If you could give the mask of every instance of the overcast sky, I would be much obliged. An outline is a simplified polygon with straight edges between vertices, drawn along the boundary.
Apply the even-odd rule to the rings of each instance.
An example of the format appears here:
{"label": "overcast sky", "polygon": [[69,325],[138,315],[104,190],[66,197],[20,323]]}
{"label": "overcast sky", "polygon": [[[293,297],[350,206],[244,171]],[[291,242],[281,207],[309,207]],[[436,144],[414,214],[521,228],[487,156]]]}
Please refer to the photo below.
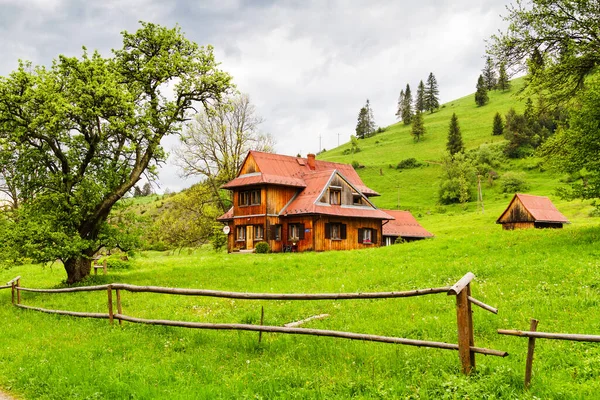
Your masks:
{"label": "overcast sky", "polygon": [[[0,75],[6,75],[17,67],[18,59],[30,60],[35,64],[49,65],[58,54],[81,55],[81,46],[99,50],[104,56],[111,56],[110,49],[121,47],[121,30],[136,31],[139,19],[171,27],[179,23],[187,38],[201,45],[212,44],[222,69],[231,74],[239,90],[249,94],[264,122],[262,130],[275,136],[277,153],[293,155],[319,151],[319,147],[329,149],[348,141],[355,128],[358,113],[368,97],[378,126],[386,126],[395,122],[395,110],[399,92],[408,83],[414,93],[419,82],[433,72],[439,84],[441,101],[445,102],[474,92],[477,79],[484,65],[485,39],[505,26],[500,16],[509,0],[455,0],[448,2],[433,0],[408,1],[404,0],[377,1],[367,0],[312,1],[236,0],[97,0],[0,0]],[[169,164],[160,171],[160,190],[177,191],[194,183],[179,178],[177,169]],[[178,143],[174,136],[163,143],[168,151]]]}

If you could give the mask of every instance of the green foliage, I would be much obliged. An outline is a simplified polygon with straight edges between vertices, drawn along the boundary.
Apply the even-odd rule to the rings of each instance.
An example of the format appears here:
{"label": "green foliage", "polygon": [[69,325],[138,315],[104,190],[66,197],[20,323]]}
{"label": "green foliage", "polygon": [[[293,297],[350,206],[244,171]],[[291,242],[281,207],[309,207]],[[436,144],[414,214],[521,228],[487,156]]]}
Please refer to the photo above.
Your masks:
{"label": "green foliage", "polygon": [[425,110],[425,87],[423,81],[421,80],[417,88],[417,92],[416,94],[414,107],[415,111],[424,112]]}
{"label": "green foliage", "polygon": [[412,121],[411,132],[411,134],[416,142],[419,142],[426,132],[424,125],[423,118],[423,114],[420,112],[416,112]]}
{"label": "green foliage", "polygon": [[453,113],[450,123],[448,133],[448,138],[446,148],[450,155],[453,156],[458,153],[464,152],[465,150],[459,125],[458,123],[458,119],[455,113]]}
{"label": "green foliage", "polygon": [[419,162],[416,158],[412,157],[408,158],[401,161],[397,164],[396,169],[402,170],[405,169],[411,169],[418,168],[424,165],[423,163]]}
{"label": "green foliage", "polygon": [[454,157],[446,156],[442,162],[442,172],[438,195],[438,203],[445,204],[459,203],[463,204],[471,200],[473,191],[476,184],[476,169],[464,153],[457,153]]}
{"label": "green foliage", "polygon": [[439,91],[437,81],[435,77],[431,71],[428,77],[427,82],[424,93],[424,101],[425,109],[431,113],[435,110],[439,108]]}
{"label": "green foliage", "polygon": [[482,75],[480,75],[478,79],[476,87],[475,100],[476,104],[481,107],[482,106],[488,103],[489,99],[486,86],[484,79]]}
{"label": "green foliage", "polygon": [[215,224],[213,227],[213,234],[211,238],[211,243],[213,248],[216,252],[220,252],[227,244],[227,237],[223,231],[223,226],[220,224]]}
{"label": "green foliage", "polygon": [[351,163],[352,166],[355,170],[359,168],[360,164],[358,161],[354,160]]}
{"label": "green foliage", "polygon": [[488,91],[495,89],[497,84],[496,75],[494,70],[494,66],[491,57],[486,57],[486,63],[482,71],[482,74],[485,86]]}
{"label": "green foliage", "polygon": [[596,0],[561,0],[549,1],[535,0],[527,3],[519,2],[508,7],[508,14],[505,18],[508,27],[505,33],[493,36],[487,52],[496,59],[501,66],[504,62],[509,69],[523,69],[524,60],[535,58],[529,65],[530,76],[526,83],[531,94],[545,93],[554,105],[563,104],[576,95],[577,91],[584,87],[585,77],[594,72],[600,64],[600,54],[598,50],[600,43],[600,37],[597,33],[600,28],[600,8]]}
{"label": "green foliage", "polygon": [[376,126],[374,119],[373,112],[370,106],[369,100],[367,98],[365,106],[361,108],[359,112],[358,119],[355,131],[356,131],[356,137],[359,139],[363,139],[371,136],[375,130]]}
{"label": "green foliage", "polygon": [[[131,265],[129,261],[122,259],[123,255],[114,255],[107,258],[106,257],[107,264],[107,268],[110,269],[119,269],[117,270],[129,269]],[[102,259],[99,261],[100,265],[103,261]]]}
{"label": "green foliage", "polygon": [[502,117],[499,112],[497,112],[494,117],[493,123],[492,134],[494,136],[499,136],[503,135],[504,131],[504,125]]}
{"label": "green foliage", "polygon": [[[231,77],[217,68],[211,47],[202,48],[184,38],[179,28],[169,29],[143,21],[139,30],[132,34],[123,31],[123,48],[114,51],[113,58],[103,58],[97,51],[90,55],[85,49],[81,58],[61,56],[48,68],[33,66],[29,63],[21,62],[18,69],[0,80],[0,152],[13,155],[15,168],[21,178],[17,183],[18,192],[24,197],[11,234],[1,239],[35,261],[44,262],[58,259],[63,260],[70,284],[87,276],[86,261],[110,237],[107,219],[112,207],[127,194],[144,173],[151,178],[156,175],[156,166],[167,158],[160,144],[162,138],[179,131],[188,111],[199,101],[205,104],[219,99],[222,92],[230,88]],[[166,87],[172,95],[163,96]]]}
{"label": "green foliage", "polygon": [[413,115],[412,102],[413,104],[411,90],[409,84],[407,84],[404,93],[402,100],[401,107],[401,118],[404,124],[408,125],[411,123]]}
{"label": "green foliage", "polygon": [[270,251],[270,247],[268,243],[266,242],[260,242],[255,245],[255,252],[261,254],[269,253]]}
{"label": "green foliage", "polygon": [[500,179],[500,187],[502,193],[516,193],[523,192],[527,191],[530,187],[526,179],[524,174],[520,172],[513,172],[509,171],[502,175]]}
{"label": "green foliage", "polygon": [[505,64],[503,61],[500,65],[499,70],[499,75],[497,83],[496,88],[500,90],[505,91],[510,89],[510,83],[506,70]]}

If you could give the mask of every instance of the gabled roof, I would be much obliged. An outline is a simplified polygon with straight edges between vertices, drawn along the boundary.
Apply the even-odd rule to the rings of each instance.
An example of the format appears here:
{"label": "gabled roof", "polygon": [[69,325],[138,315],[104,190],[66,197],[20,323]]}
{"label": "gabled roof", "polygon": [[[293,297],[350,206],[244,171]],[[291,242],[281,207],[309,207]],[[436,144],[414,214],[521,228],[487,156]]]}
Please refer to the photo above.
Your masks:
{"label": "gabled roof", "polygon": [[549,198],[544,196],[537,196],[525,194],[515,194],[515,195],[504,212],[500,216],[496,222],[500,224],[503,218],[513,206],[514,202],[520,202],[525,210],[529,213],[535,222],[567,223],[569,223],[568,219],[561,213],[558,210],[553,204]]}
{"label": "gabled roof", "polygon": [[326,171],[330,172],[336,170],[343,174],[345,178],[361,192],[367,196],[379,196],[377,192],[367,187],[362,181],[359,176],[351,165],[318,160],[314,160],[314,169],[310,169],[308,158],[296,157],[256,151],[250,151],[246,157],[243,164],[251,157],[257,165],[258,171],[252,173],[240,175],[222,187],[226,189],[232,189],[238,187],[261,184],[272,184],[302,188],[306,187],[306,180],[309,176]]}
{"label": "gabled roof", "polygon": [[232,220],[233,220],[234,216],[233,211],[233,207],[231,207],[227,212],[215,219],[218,221],[222,222],[226,222]]}
{"label": "gabled roof", "polygon": [[333,205],[319,202],[320,198],[335,176],[339,176],[355,190],[358,189],[339,171],[335,170],[331,171],[326,170],[306,175],[304,180],[307,186],[292,199],[290,203],[281,211],[280,216],[286,216],[316,214],[346,217],[373,218],[377,219],[388,220],[393,218],[384,212],[378,209],[365,197],[364,198],[368,204],[367,206],[344,205]]}
{"label": "gabled roof", "polygon": [[395,236],[417,238],[422,238],[433,237],[434,235],[423,228],[409,211],[389,210],[383,210],[383,211],[396,219],[389,221],[383,225],[383,236]]}

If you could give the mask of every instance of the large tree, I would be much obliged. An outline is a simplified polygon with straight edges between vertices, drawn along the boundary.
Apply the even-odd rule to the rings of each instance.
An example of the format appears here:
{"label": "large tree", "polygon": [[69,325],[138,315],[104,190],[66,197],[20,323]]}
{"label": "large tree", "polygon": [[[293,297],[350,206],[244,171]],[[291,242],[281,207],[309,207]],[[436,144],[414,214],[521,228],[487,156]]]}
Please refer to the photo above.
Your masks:
{"label": "large tree", "polygon": [[412,95],[411,90],[409,84],[407,84],[404,93],[404,97],[402,102],[402,106],[401,115],[404,125],[410,125],[413,115],[412,104]]}
{"label": "large tree", "polygon": [[260,132],[261,119],[247,94],[238,94],[227,98],[211,107],[196,114],[188,124],[184,132],[181,136],[181,145],[176,151],[176,162],[181,168],[185,176],[199,176],[212,191],[212,196],[223,213],[232,205],[227,196],[223,196],[219,188],[227,182],[235,178],[244,159],[249,150],[255,150],[269,152],[274,151],[275,142],[271,135]]}
{"label": "large tree", "polygon": [[211,47],[200,47],[185,38],[178,27],[171,29],[143,21],[139,30],[134,33],[123,32],[123,48],[113,51],[112,58],[105,58],[96,52],[90,55],[85,49],[81,58],[61,56],[48,68],[23,63],[7,77],[0,78],[0,135],[3,151],[15,154],[15,167],[23,178],[17,185],[22,194],[35,193],[23,198],[18,211],[7,228],[0,233],[3,244],[38,262],[61,260],[66,270],[68,284],[80,281],[90,273],[91,258],[98,249],[112,242],[111,231],[107,218],[112,208],[145,174],[151,178],[155,175],[157,165],[167,158],[160,144],[162,138],[179,131],[190,110],[219,99],[230,86],[231,77],[217,68]]}
{"label": "large tree", "polygon": [[485,83],[484,79],[482,75],[480,75],[477,82],[476,89],[475,97],[475,101],[478,106],[482,106],[486,104],[489,100]]}
{"label": "large tree", "polygon": [[414,116],[412,120],[411,133],[412,136],[415,141],[419,142],[426,132],[424,125],[423,116],[421,112],[417,111]]}
{"label": "large tree", "polygon": [[493,90],[496,86],[496,74],[494,70],[494,65],[491,57],[487,57],[485,66],[482,71],[482,76],[483,76],[486,88],[488,91]]}
{"label": "large tree", "polygon": [[505,63],[507,68],[514,71],[525,71],[530,67],[526,62],[536,55],[538,68],[528,70],[532,76],[526,81],[529,88],[536,94],[543,90],[552,99],[554,104],[564,103],[573,97],[585,84],[585,78],[600,66],[600,5],[598,0],[532,0],[527,2],[519,1],[507,8],[509,14],[503,18],[510,23],[506,32],[493,36],[487,52],[497,60],[497,64]]}
{"label": "large tree", "polygon": [[439,91],[437,81],[435,77],[432,72],[430,72],[425,89],[425,109],[431,113],[435,110],[439,108]]}
{"label": "large tree", "polygon": [[451,157],[454,157],[455,154],[464,152],[465,148],[463,143],[462,136],[458,122],[458,119],[455,113],[453,113],[450,123],[449,127],[447,143],[446,147]]}
{"label": "large tree", "polygon": [[423,81],[421,80],[418,85],[415,100],[415,112],[418,111],[422,112],[425,111],[425,87]]}
{"label": "large tree", "polygon": [[363,139],[371,136],[375,130],[376,125],[375,123],[372,109],[371,109],[369,100],[367,99],[365,104],[359,112],[356,129],[356,135],[359,139]]}

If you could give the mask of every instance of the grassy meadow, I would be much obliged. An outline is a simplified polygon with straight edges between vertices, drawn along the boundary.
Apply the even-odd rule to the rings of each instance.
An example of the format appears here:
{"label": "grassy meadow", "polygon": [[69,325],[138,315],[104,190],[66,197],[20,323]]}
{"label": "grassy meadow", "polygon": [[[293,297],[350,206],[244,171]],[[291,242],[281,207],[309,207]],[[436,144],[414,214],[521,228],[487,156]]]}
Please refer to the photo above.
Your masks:
{"label": "grassy meadow", "polygon": [[[219,254],[207,248],[177,252],[140,252],[121,268],[109,270],[108,276],[91,276],[84,284],[121,283],[248,292],[289,293],[393,291],[451,285],[471,270],[477,276],[472,285],[472,296],[500,309],[497,316],[474,306],[475,346],[509,351],[508,358],[476,355],[477,369],[473,376],[462,376],[457,351],[294,335],[265,334],[259,345],[258,333],[198,330],[130,324],[109,326],[108,321],[50,315],[11,307],[9,290],[0,290],[0,389],[18,397],[34,399],[203,399],[226,398],[253,399],[292,398],[344,399],[349,398],[452,399],[584,399],[600,397],[600,345],[537,339],[532,388],[526,392],[523,386],[527,339],[497,335],[497,328],[528,330],[530,318],[540,319],[538,331],[600,334],[600,218],[594,217],[589,202],[559,200],[553,193],[564,177],[544,170],[536,158],[506,162],[499,172],[522,171],[531,185],[529,193],[549,196],[572,223],[561,230],[503,231],[495,222],[513,195],[500,193],[497,185],[483,187],[485,213],[476,204],[437,206],[438,177],[451,113],[457,113],[467,150],[504,139],[491,137],[492,119],[497,110],[504,115],[509,108],[523,109],[514,94],[523,81],[515,81],[511,92],[490,92],[490,104],[477,109],[472,95],[446,104],[438,112],[425,116],[426,136],[422,142],[414,143],[409,128],[397,123],[374,137],[360,141],[361,153],[342,155],[348,144],[321,154],[320,159],[344,162],[358,161],[366,167],[358,170],[365,183],[383,195],[373,200],[381,208],[397,208],[399,191],[401,209],[410,209],[424,227],[436,235],[433,239],[382,248],[342,252],[290,254]],[[455,299],[442,294],[403,299],[323,301],[259,301],[122,293],[124,313],[135,317],[191,321],[259,324],[262,305],[265,311],[265,325],[281,325],[319,314],[330,314],[328,318],[307,322],[303,327],[336,330],[457,343]],[[42,294],[23,292],[24,305],[75,311],[106,312],[106,293]],[[0,284],[21,274],[23,287],[61,288],[66,277],[61,264],[16,266],[0,271]],[[428,165],[416,169],[400,171],[390,167],[411,156]],[[158,209],[161,200],[150,198],[137,203]]]}

